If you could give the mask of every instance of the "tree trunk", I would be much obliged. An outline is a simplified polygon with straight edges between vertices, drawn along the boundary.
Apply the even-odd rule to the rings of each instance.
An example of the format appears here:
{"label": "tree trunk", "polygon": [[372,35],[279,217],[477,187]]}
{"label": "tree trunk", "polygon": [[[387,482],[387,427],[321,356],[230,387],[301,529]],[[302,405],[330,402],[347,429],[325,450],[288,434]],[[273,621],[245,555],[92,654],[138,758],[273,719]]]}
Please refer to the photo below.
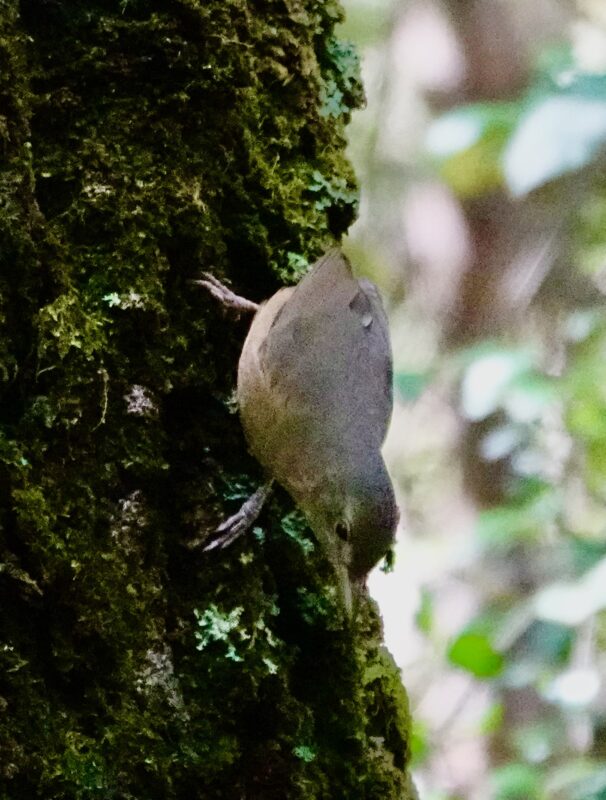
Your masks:
{"label": "tree trunk", "polygon": [[413,796],[408,780],[408,711],[397,671],[381,644],[379,619],[369,603],[353,626],[344,622],[325,557],[285,494],[277,493],[254,532],[223,552],[204,553],[197,545],[260,481],[260,469],[248,454],[232,401],[237,358],[248,323],[225,313],[191,281],[209,269],[255,301],[268,296],[336,240],[352,219],[356,192],[344,155],[343,127],[360,94],[353,54],[333,36],[340,9],[334,0],[172,0],[0,0],[0,437],[0,797],[81,798],[341,798],[386,800]]}

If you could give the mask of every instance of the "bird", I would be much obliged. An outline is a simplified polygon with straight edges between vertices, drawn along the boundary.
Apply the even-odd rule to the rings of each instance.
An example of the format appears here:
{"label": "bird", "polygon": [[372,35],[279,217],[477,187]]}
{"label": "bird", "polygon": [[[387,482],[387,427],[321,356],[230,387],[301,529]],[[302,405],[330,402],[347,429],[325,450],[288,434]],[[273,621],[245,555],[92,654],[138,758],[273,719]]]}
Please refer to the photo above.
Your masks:
{"label": "bird", "polygon": [[296,286],[282,288],[260,306],[237,295],[207,272],[201,282],[218,300],[240,312],[255,312],[238,364],[237,395],[240,417],[250,451],[260,463],[269,478],[236,513],[216,529],[220,535],[206,549],[226,546],[250,527],[259,514],[274,481],[283,486],[303,512],[334,569],[346,608],[351,611],[352,600],[363,588],[367,574],[388,551],[394,540],[399,517],[393,486],[381,453],[392,412],[392,355],[386,314],[377,288],[371,281],[354,277],[350,263],[337,248],[322,256]]}

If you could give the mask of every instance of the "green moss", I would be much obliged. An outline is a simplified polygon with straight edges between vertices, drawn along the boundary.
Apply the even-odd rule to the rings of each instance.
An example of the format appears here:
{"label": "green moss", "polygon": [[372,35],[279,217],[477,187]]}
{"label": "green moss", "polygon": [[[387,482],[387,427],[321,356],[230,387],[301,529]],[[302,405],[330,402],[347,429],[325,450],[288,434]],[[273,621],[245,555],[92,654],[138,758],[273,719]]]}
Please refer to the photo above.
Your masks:
{"label": "green moss", "polygon": [[247,322],[230,319],[190,281],[207,268],[228,277],[241,292],[259,300],[299,274],[346,229],[355,212],[355,186],[344,156],[343,126],[360,95],[352,52],[333,37],[340,10],[332,0],[221,1],[77,0],[0,2],[0,375],[0,798],[181,798],[405,798],[407,715],[396,672],[380,648],[380,633],[372,610],[354,632],[343,619],[329,566],[287,498],[279,493],[259,522],[258,533],[223,553],[206,554],[188,545],[203,538],[261,476],[248,455],[231,399],[235,369]]}

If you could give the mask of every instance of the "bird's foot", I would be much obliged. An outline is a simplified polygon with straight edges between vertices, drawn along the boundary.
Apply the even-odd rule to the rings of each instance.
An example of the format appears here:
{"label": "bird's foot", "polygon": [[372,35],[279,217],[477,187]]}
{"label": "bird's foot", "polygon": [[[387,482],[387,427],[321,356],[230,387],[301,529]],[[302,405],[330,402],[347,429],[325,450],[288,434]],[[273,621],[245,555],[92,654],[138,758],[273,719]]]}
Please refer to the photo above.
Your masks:
{"label": "bird's foot", "polygon": [[203,279],[193,281],[193,283],[202,286],[208,290],[213,297],[226,307],[235,309],[239,313],[245,312],[250,313],[256,312],[260,308],[258,304],[234,293],[234,292],[222,283],[210,273],[203,273]]}
{"label": "bird's foot", "polygon": [[203,548],[205,552],[215,549],[223,549],[231,544],[251,527],[257,519],[272,488],[272,481],[258,488],[243,504],[238,512],[224,521],[215,531],[216,537],[207,545]]}

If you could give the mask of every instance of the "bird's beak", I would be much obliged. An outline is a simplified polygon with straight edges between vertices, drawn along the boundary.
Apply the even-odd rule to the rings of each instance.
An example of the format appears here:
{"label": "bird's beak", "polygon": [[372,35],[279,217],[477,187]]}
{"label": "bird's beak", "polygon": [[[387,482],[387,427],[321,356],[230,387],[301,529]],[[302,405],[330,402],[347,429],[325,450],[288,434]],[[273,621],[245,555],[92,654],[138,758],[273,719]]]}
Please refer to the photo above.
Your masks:
{"label": "bird's beak", "polygon": [[357,617],[361,602],[366,590],[366,577],[360,578],[350,578],[349,582],[350,584],[350,589],[352,597],[352,604],[351,619],[355,620]]}
{"label": "bird's beak", "polygon": [[348,618],[352,618],[353,612],[354,601],[351,582],[347,568],[340,564],[336,569],[337,575],[337,580],[341,597],[343,601],[344,607]]}
{"label": "bird's beak", "polygon": [[345,567],[340,566],[337,570],[338,583],[346,614],[350,621],[355,621],[360,606],[360,602],[363,597],[366,583],[364,578],[352,578]]}

